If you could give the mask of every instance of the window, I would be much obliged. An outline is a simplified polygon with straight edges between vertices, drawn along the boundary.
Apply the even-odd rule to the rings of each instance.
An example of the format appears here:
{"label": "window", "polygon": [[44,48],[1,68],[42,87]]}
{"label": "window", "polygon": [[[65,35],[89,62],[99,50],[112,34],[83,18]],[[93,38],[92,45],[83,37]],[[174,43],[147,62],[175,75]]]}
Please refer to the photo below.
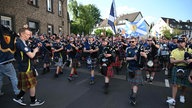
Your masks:
{"label": "window", "polygon": [[38,0],[28,0],[28,4],[32,5],[37,6],[37,4]]}
{"label": "window", "polygon": [[53,4],[52,0],[47,0],[47,11],[52,12],[53,12]]}
{"label": "window", "polygon": [[4,16],[0,16],[1,24],[5,26],[5,27],[9,27],[11,31],[12,29],[12,18],[10,17]]}
{"label": "window", "polygon": [[53,34],[53,25],[48,24],[48,28],[46,29],[48,29],[48,33],[49,35]]}
{"label": "window", "polygon": [[29,27],[34,35],[35,34],[39,31],[39,23],[34,21],[29,21],[28,23]]}
{"label": "window", "polygon": [[58,7],[58,15],[61,16],[62,16],[62,4],[61,0],[59,0]]}
{"label": "window", "polygon": [[61,26],[59,26],[59,34],[62,35],[62,31],[63,31]]}

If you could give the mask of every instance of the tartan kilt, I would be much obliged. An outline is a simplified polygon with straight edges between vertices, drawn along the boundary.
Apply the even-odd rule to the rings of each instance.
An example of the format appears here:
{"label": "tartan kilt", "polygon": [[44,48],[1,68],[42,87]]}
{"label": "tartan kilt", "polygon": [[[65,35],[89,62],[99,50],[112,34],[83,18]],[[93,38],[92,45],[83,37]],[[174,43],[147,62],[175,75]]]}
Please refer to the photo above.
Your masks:
{"label": "tartan kilt", "polygon": [[111,64],[116,67],[120,67],[121,63],[119,57],[117,56],[115,58],[115,62]]}
{"label": "tartan kilt", "polygon": [[128,77],[128,82],[133,85],[143,85],[143,80],[142,71],[140,70],[135,70],[135,77],[133,78]]}
{"label": "tartan kilt", "polygon": [[87,66],[89,70],[95,70],[96,65],[97,61],[97,60],[98,59],[95,58],[91,59],[91,64],[88,64],[87,62]]}
{"label": "tartan kilt", "polygon": [[108,77],[112,77],[113,75],[113,69],[112,64],[107,67],[107,71],[105,71],[101,72],[101,74]]}
{"label": "tartan kilt", "polygon": [[72,58],[72,68],[77,68],[78,66],[78,59],[76,58]]}
{"label": "tartan kilt", "polygon": [[154,64],[153,67],[148,67],[147,65],[147,61],[145,64],[144,70],[150,72],[159,72],[160,70],[160,66],[159,62],[157,58],[156,57],[153,61]]}
{"label": "tartan kilt", "polygon": [[29,72],[19,72],[18,77],[18,87],[20,90],[24,90],[25,91],[30,88],[32,88],[36,86],[37,82],[36,78],[33,73],[31,69]]}
{"label": "tartan kilt", "polygon": [[172,84],[180,85],[181,86],[192,87],[192,83],[189,82],[188,77],[190,73],[189,69],[186,73],[185,71],[185,75],[184,79],[177,78],[176,73],[177,75],[177,70],[175,66],[174,66],[172,70],[172,80],[171,78]]}

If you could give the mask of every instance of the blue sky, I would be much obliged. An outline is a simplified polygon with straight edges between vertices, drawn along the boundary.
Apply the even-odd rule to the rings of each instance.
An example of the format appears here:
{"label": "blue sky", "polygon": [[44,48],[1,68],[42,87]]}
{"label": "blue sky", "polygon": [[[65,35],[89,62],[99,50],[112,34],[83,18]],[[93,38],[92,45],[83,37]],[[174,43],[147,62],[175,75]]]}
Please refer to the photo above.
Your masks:
{"label": "blue sky", "polygon": [[[192,21],[192,14],[190,10],[192,10],[192,0],[115,0],[117,15],[118,16],[124,14],[136,12],[141,11],[141,12],[143,16],[147,21],[148,23],[155,22],[158,18],[162,17],[173,18],[177,20],[178,21],[180,20],[185,21],[189,20]],[[108,18],[112,0],[75,0],[79,3],[84,5],[89,4],[93,4],[100,10],[101,14],[101,18]]]}

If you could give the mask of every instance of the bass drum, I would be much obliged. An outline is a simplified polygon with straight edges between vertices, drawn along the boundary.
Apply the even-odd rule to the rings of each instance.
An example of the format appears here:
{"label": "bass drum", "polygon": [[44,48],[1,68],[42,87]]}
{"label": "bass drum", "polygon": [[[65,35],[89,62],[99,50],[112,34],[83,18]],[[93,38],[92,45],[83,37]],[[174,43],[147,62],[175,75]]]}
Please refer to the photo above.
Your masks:
{"label": "bass drum", "polygon": [[147,65],[149,67],[153,67],[154,64],[152,60],[148,60]]}

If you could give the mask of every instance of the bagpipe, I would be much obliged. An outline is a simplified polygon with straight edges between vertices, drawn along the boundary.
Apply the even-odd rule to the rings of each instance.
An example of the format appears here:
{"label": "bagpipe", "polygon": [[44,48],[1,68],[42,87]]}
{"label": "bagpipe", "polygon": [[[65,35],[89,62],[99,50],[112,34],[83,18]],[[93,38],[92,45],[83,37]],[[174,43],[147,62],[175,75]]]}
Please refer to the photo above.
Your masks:
{"label": "bagpipe", "polygon": [[[184,56],[184,58],[185,60],[192,59],[192,53],[190,53],[188,52],[189,48],[187,46],[187,51],[185,51]],[[192,62],[188,64],[188,68],[191,69],[192,69]]]}

